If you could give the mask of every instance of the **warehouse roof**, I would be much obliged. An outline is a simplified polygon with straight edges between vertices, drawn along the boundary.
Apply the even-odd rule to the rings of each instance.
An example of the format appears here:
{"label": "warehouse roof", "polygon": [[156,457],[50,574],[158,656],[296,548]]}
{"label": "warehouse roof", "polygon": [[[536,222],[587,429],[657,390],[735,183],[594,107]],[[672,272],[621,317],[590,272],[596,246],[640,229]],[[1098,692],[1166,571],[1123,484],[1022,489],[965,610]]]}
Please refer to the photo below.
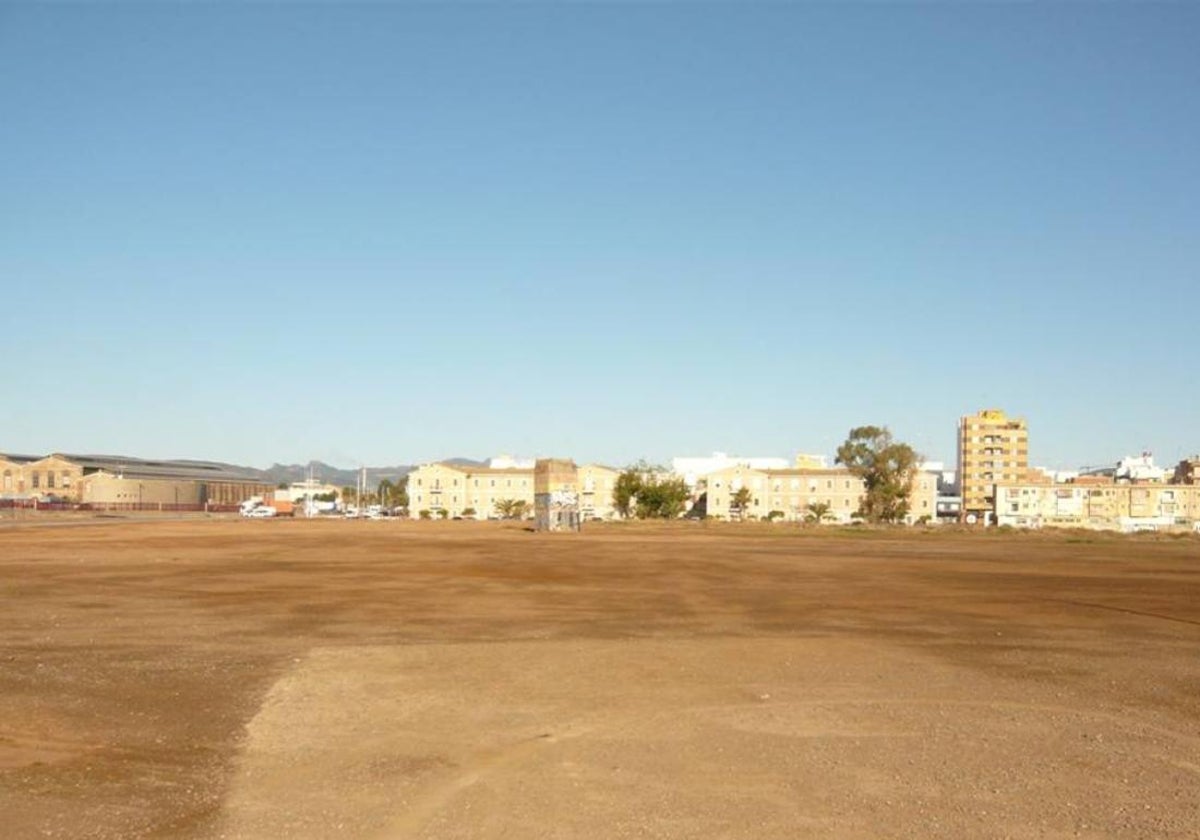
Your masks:
{"label": "warehouse roof", "polygon": [[11,453],[0,453],[0,460],[5,460],[14,463],[28,463],[39,460],[44,456],[34,456]]}
{"label": "warehouse roof", "polygon": [[149,460],[124,456],[56,453],[60,457],[81,467],[85,475],[101,471],[130,477],[238,482],[272,483],[260,476],[250,473],[241,468],[222,463],[190,460]]}

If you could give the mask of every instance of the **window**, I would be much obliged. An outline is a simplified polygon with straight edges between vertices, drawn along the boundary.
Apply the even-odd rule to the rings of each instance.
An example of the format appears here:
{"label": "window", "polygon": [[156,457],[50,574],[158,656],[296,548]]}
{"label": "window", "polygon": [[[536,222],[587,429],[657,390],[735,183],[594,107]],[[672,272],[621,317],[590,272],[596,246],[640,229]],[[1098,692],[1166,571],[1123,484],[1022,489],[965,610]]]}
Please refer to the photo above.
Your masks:
{"label": "window", "polygon": [[12,475],[11,470],[6,470],[3,475],[3,487],[5,491],[10,491],[12,488]]}
{"label": "window", "polygon": [[489,486],[494,488],[495,486],[495,479],[490,479],[489,482]]}
{"label": "window", "polygon": [[69,473],[64,471],[61,475],[61,483],[62,487],[67,488],[71,486],[71,477]]}
{"label": "window", "polygon": [[40,486],[40,473],[34,470],[31,474],[31,487],[34,489],[38,489]]}
{"label": "window", "polygon": [[48,470],[46,474],[47,478],[47,488],[52,490],[55,486],[55,476],[53,471]]}

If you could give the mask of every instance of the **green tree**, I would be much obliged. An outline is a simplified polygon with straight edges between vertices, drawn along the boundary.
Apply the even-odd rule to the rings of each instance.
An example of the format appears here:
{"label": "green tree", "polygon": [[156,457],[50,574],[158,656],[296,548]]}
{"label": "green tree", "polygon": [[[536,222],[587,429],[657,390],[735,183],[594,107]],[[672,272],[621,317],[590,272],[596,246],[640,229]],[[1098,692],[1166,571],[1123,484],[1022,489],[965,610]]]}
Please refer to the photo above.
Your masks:
{"label": "green tree", "polygon": [[836,461],[864,482],[865,492],[857,514],[870,523],[902,521],[909,511],[908,499],[920,456],[906,443],[895,441],[887,427],[864,426],[851,429],[847,440],[838,448]]}
{"label": "green tree", "polygon": [[731,511],[736,511],[738,519],[744,520],[748,509],[752,501],[752,495],[749,488],[742,486],[730,497],[730,507]]}
{"label": "green tree", "polygon": [[528,510],[528,504],[525,500],[519,499],[500,499],[495,501],[494,506],[497,513],[502,519],[522,519],[526,514]]}
{"label": "green tree", "polygon": [[390,509],[401,508],[407,508],[409,503],[407,491],[407,477],[405,476],[394,482],[385,478],[380,481],[377,488],[378,503]]}
{"label": "green tree", "polygon": [[395,491],[395,486],[390,480],[385,478],[378,483],[376,492],[378,499],[378,503],[383,506],[389,508],[393,506],[393,498]]}
{"label": "green tree", "polygon": [[688,487],[682,478],[660,479],[651,475],[643,479],[642,484],[636,496],[635,512],[639,519],[654,518],[672,519],[680,516],[685,510],[690,494]]}
{"label": "green tree", "polygon": [[629,466],[618,476],[613,488],[613,506],[622,518],[633,516],[641,519],[652,518],[672,518],[680,515],[685,509],[691,493],[683,479],[663,479],[658,476],[665,471],[663,467],[652,464],[643,459]]}
{"label": "green tree", "polygon": [[813,502],[807,505],[807,520],[815,524],[819,524],[829,517],[831,510],[831,505],[826,502]]}
{"label": "green tree", "polygon": [[627,518],[632,514],[635,498],[642,485],[642,476],[633,466],[621,472],[614,483],[613,494],[613,504],[616,511],[621,518]]}

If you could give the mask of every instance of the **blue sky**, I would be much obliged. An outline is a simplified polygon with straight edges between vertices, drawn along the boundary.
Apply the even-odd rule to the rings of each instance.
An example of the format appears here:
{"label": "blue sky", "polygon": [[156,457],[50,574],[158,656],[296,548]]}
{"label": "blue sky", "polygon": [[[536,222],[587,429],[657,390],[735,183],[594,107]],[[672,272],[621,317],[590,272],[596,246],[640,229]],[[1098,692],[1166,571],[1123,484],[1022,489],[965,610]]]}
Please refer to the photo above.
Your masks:
{"label": "blue sky", "polygon": [[1200,450],[1200,152],[1200,4],[850,4],[663,3],[647,4],[0,4],[0,324],[9,353],[0,366],[0,452],[89,451],[210,458],[257,465],[319,458],[348,466],[515,452],[618,463],[716,451],[753,455],[832,452],[853,425],[882,423],[932,457],[953,461],[956,418],[991,405],[1028,418],[1033,462],[1065,467],[1109,462],[1148,446],[1163,463]]}

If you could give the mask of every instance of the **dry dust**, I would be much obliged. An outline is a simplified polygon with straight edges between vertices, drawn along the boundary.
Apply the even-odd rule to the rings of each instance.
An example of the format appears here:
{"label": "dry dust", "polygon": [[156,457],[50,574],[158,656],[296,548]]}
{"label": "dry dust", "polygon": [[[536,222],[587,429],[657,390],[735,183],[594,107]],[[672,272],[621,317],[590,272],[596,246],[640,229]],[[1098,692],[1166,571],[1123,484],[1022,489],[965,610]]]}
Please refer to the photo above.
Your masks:
{"label": "dry dust", "polygon": [[26,523],[0,528],[0,579],[5,605],[0,650],[0,837],[358,838],[1198,837],[1200,822],[1200,541],[1072,535],[864,533],[749,526],[602,526],[578,535],[540,535],[493,523],[192,521],[108,522],[61,529]]}

